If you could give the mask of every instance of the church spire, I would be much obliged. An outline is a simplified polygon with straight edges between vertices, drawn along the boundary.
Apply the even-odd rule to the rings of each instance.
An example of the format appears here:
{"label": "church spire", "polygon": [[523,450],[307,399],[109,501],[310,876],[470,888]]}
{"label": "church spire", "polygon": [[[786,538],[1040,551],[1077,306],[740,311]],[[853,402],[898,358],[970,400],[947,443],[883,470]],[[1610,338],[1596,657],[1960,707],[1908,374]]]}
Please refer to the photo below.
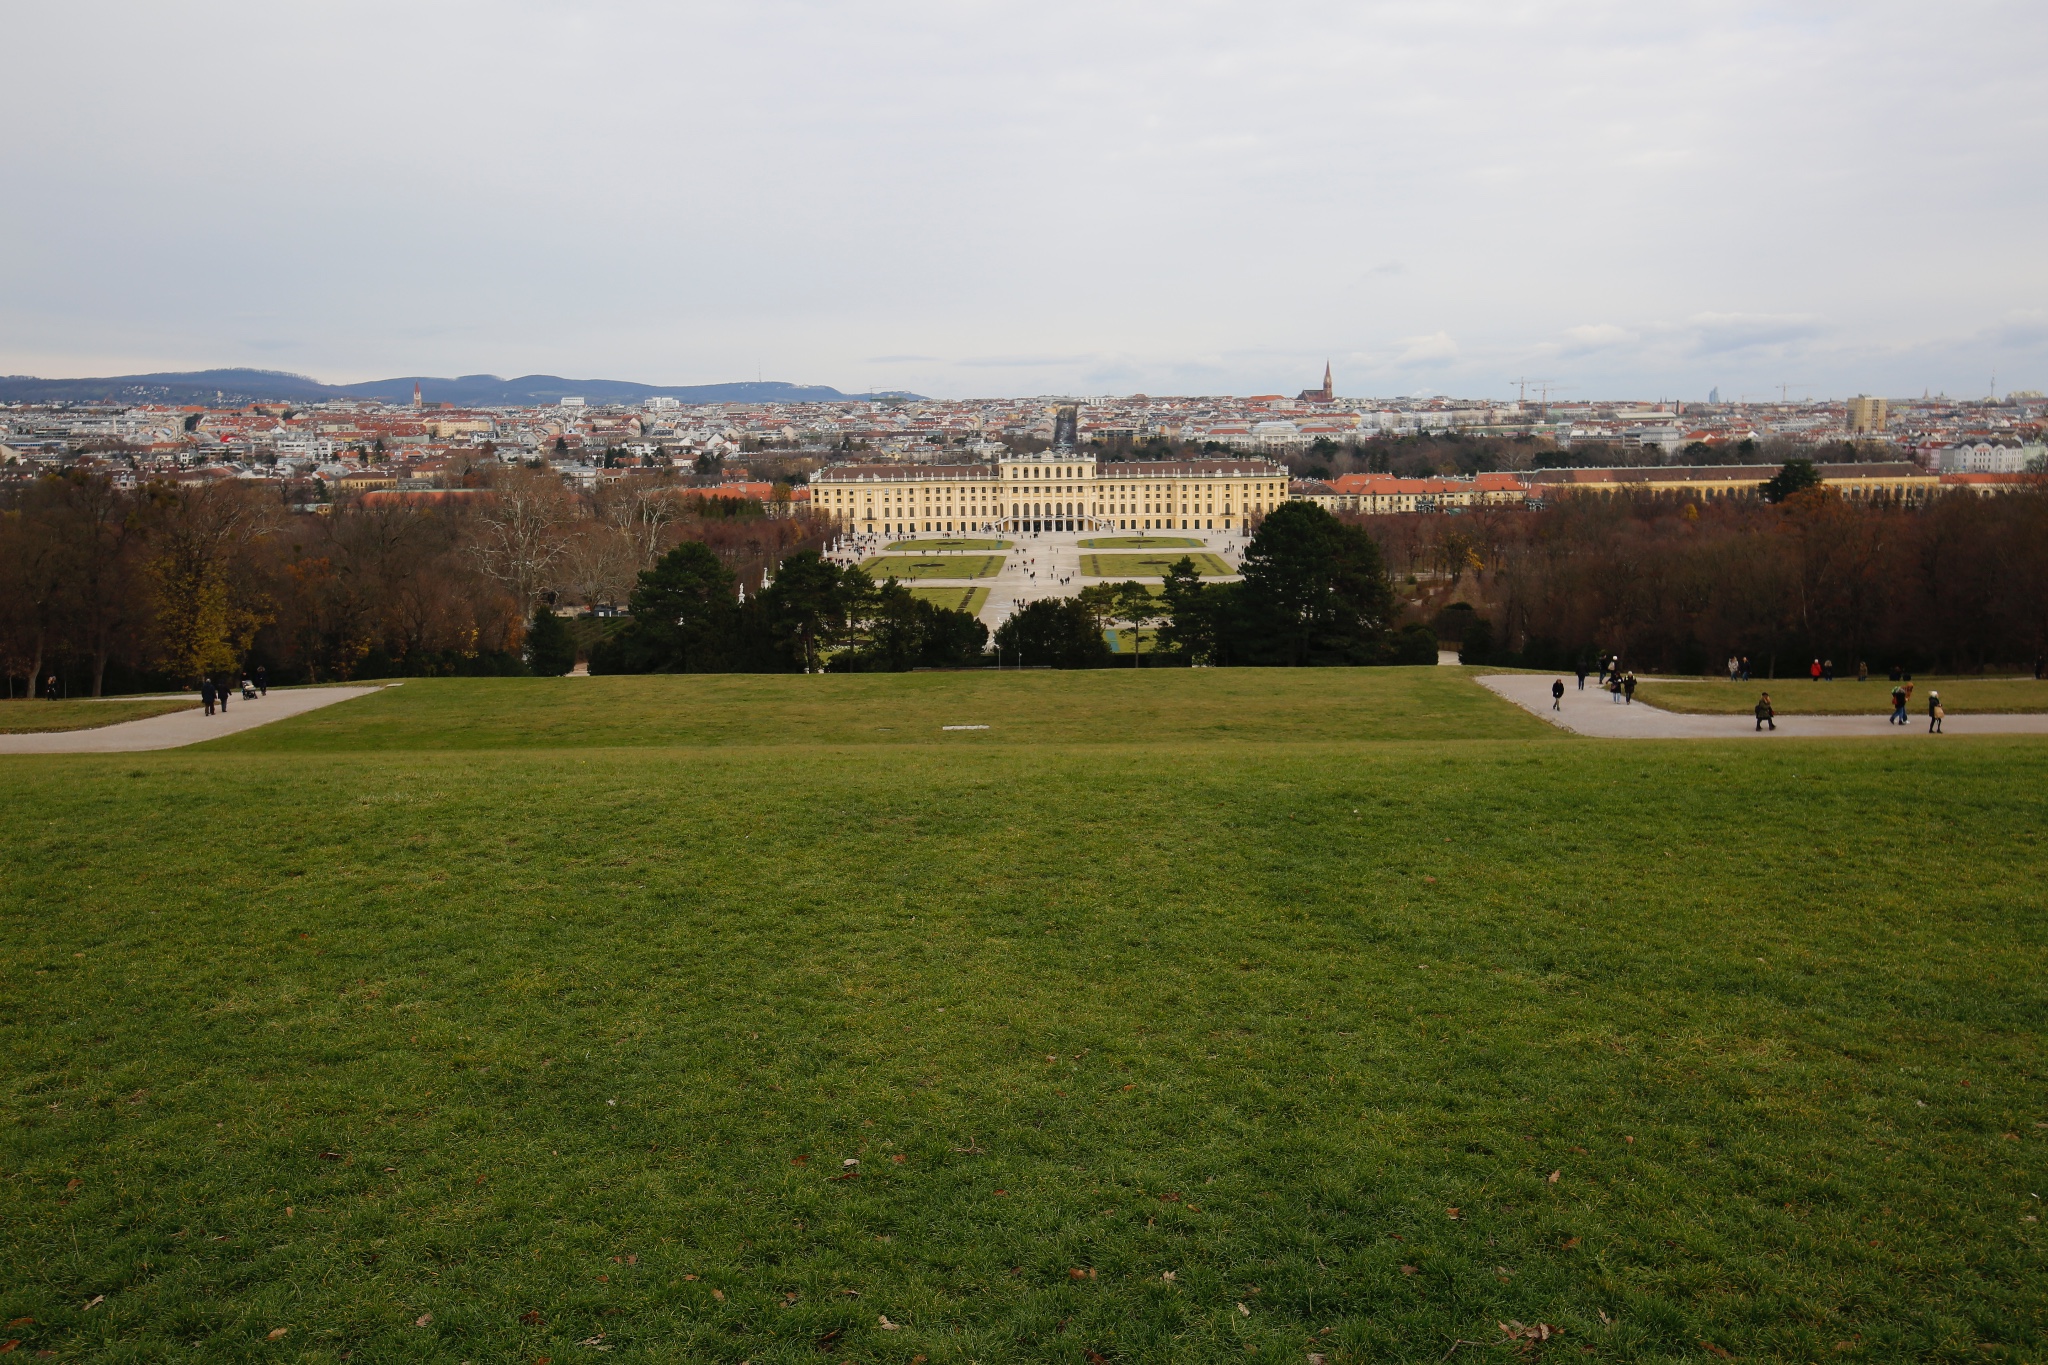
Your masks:
{"label": "church spire", "polygon": [[1326,402],[1334,399],[1332,370],[1329,362],[1326,358],[1326,365],[1323,386],[1323,397]]}

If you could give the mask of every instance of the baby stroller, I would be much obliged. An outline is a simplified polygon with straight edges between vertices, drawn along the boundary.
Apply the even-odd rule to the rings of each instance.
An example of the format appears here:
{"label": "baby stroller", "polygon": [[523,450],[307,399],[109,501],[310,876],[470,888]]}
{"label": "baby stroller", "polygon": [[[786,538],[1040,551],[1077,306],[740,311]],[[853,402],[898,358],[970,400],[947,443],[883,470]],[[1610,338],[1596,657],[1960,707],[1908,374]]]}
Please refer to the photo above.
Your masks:
{"label": "baby stroller", "polygon": [[240,686],[242,695],[245,700],[257,700],[257,690],[252,682],[246,676],[241,682]]}

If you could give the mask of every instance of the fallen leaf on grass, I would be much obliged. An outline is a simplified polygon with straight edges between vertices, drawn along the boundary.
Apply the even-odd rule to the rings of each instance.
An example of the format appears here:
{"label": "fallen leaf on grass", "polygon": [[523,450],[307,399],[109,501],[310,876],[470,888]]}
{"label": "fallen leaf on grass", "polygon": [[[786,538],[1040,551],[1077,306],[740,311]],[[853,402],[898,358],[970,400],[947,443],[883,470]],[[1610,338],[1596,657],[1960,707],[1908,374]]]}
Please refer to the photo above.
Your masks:
{"label": "fallen leaf on grass", "polygon": [[1324,1355],[1319,1353],[1311,1352],[1307,1354],[1306,1365],[1326,1365],[1326,1359]]}
{"label": "fallen leaf on grass", "polygon": [[1554,1170],[1547,1178],[1547,1183],[1555,1184],[1559,1182],[1561,1177],[1561,1170]]}
{"label": "fallen leaf on grass", "polygon": [[79,1178],[71,1178],[66,1185],[66,1190],[74,1190],[82,1186],[84,1182]]}
{"label": "fallen leaf on grass", "polygon": [[819,1337],[814,1342],[815,1348],[821,1351],[826,1350],[843,1335],[844,1328],[835,1328]]}
{"label": "fallen leaf on grass", "polygon": [[893,1164],[903,1164],[907,1159],[903,1153],[892,1154],[890,1159]]}
{"label": "fallen leaf on grass", "polygon": [[18,1348],[19,1344],[19,1340],[9,1340],[0,1344],[0,1353],[10,1353]]}
{"label": "fallen leaf on grass", "polygon": [[856,1170],[848,1170],[827,1179],[831,1182],[855,1180],[860,1179],[860,1172]]}
{"label": "fallen leaf on grass", "polygon": [[1461,1218],[1461,1209],[1458,1207],[1449,1207],[1446,1212],[1449,1219],[1456,1220]]}
{"label": "fallen leaf on grass", "polygon": [[790,1164],[800,1166],[806,1164],[812,1157],[808,1154],[804,1154],[792,1158]]}
{"label": "fallen leaf on grass", "polygon": [[520,1315],[518,1321],[522,1324],[528,1326],[540,1326],[543,1322],[543,1316],[536,1310],[529,1310]]}
{"label": "fallen leaf on grass", "polygon": [[10,1321],[9,1326],[14,1327],[34,1324],[36,1320],[33,1316],[24,1316]]}
{"label": "fallen leaf on grass", "polygon": [[694,1274],[686,1274],[682,1277],[684,1281],[694,1281],[698,1279],[698,1276]]}
{"label": "fallen leaf on grass", "polygon": [[415,1327],[425,1327],[433,1321],[433,1316],[430,1312],[421,1314],[415,1321]]}
{"label": "fallen leaf on grass", "polygon": [[1176,1192],[1162,1192],[1158,1197],[1161,1202],[1171,1203],[1180,1202],[1182,1196]]}
{"label": "fallen leaf on grass", "polygon": [[996,1196],[1006,1196],[1008,1192],[1006,1189],[997,1189],[992,1192]]}
{"label": "fallen leaf on grass", "polygon": [[1236,1309],[1241,1316],[1250,1317],[1250,1310],[1244,1302],[1240,1301],[1235,1304]]}
{"label": "fallen leaf on grass", "polygon": [[1404,1264],[1400,1268],[1402,1274],[1411,1276],[1418,1273],[1418,1268],[1413,1265]]}
{"label": "fallen leaf on grass", "polygon": [[81,1311],[88,1311],[104,1302],[105,1295],[97,1295],[82,1305]]}
{"label": "fallen leaf on grass", "polygon": [[1574,1236],[1567,1239],[1562,1245],[1562,1249],[1568,1250],[1577,1247],[1580,1243],[1581,1238]]}
{"label": "fallen leaf on grass", "polygon": [[331,1151],[322,1151],[317,1159],[338,1161],[343,1159],[342,1153]]}
{"label": "fallen leaf on grass", "polygon": [[884,1315],[878,1315],[878,1325],[881,1330],[887,1330],[892,1331],[899,1330],[899,1325],[892,1322]]}
{"label": "fallen leaf on grass", "polygon": [[1166,1271],[1162,1273],[1162,1280],[1166,1282],[1174,1282],[1177,1278],[1176,1273],[1172,1271]]}
{"label": "fallen leaf on grass", "polygon": [[721,1290],[713,1289],[712,1294],[715,1300],[722,1302],[725,1300],[725,1296]]}
{"label": "fallen leaf on grass", "polygon": [[1701,1347],[1719,1358],[1732,1359],[1733,1356],[1731,1352],[1709,1341],[1702,1339],[1699,1343]]}
{"label": "fallen leaf on grass", "polygon": [[1549,1324],[1540,1322],[1536,1324],[1526,1326],[1517,1320],[1506,1323],[1497,1323],[1498,1327],[1509,1341],[1546,1342],[1562,1330]]}
{"label": "fallen leaf on grass", "polygon": [[1084,1269],[1077,1268],[1069,1270],[1069,1277],[1074,1280],[1087,1279],[1093,1279],[1097,1278],[1095,1269]]}
{"label": "fallen leaf on grass", "polygon": [[599,1351],[609,1351],[611,1346],[603,1342],[604,1333],[600,1333],[595,1336],[578,1342],[578,1345]]}
{"label": "fallen leaf on grass", "polygon": [[281,1327],[271,1330],[268,1334],[267,1340],[274,1341],[283,1339],[288,1333],[288,1328]]}

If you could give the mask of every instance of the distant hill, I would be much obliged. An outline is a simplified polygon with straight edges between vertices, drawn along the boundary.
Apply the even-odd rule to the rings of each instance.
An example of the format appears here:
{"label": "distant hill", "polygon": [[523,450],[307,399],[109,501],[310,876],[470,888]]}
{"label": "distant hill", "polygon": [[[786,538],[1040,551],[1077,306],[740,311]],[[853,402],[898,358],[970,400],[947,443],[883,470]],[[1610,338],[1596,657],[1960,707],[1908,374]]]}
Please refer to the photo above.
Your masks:
{"label": "distant hill", "polygon": [[685,404],[724,403],[796,403],[920,397],[911,393],[848,394],[831,387],[771,381],[687,386],[663,386],[611,380],[574,380],[548,375],[530,375],[508,380],[490,374],[455,377],[409,376],[353,385],[327,385],[299,374],[243,368],[80,379],[44,379],[26,376],[0,376],[0,402],[53,403],[155,403],[241,405],[257,401],[312,402],[346,399],[376,399],[392,405],[410,404],[416,383],[426,404],[450,403],[462,407],[524,407],[550,405],[564,397],[581,396],[592,406],[637,403],[653,397],[672,397]]}

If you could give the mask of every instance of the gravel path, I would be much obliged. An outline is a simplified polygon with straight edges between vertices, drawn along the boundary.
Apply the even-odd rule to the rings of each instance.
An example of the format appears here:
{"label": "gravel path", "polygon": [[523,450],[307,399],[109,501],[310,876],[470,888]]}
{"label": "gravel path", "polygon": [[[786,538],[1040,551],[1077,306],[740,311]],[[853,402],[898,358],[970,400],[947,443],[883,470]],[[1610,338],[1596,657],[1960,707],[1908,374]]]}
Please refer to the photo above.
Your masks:
{"label": "gravel path", "polygon": [[276,689],[255,701],[233,700],[225,713],[206,717],[203,707],[87,730],[0,735],[0,754],[122,753],[176,748],[246,730],[382,690],[376,686]]}
{"label": "gravel path", "polygon": [[[1487,675],[1475,680],[1549,722],[1578,734],[1606,738],[1860,737],[1930,738],[1924,703],[1904,727],[1888,723],[1888,712],[1863,716],[1776,716],[1777,729],[1758,732],[1753,715],[1701,715],[1667,711],[1639,702],[1616,705],[1589,677],[1585,691],[1578,690],[1575,674],[1560,675],[1566,686],[1561,711],[1552,711],[1551,676],[1534,674]],[[1944,733],[1956,735],[2013,734],[2048,734],[2048,714],[1948,715],[1943,722]]]}

